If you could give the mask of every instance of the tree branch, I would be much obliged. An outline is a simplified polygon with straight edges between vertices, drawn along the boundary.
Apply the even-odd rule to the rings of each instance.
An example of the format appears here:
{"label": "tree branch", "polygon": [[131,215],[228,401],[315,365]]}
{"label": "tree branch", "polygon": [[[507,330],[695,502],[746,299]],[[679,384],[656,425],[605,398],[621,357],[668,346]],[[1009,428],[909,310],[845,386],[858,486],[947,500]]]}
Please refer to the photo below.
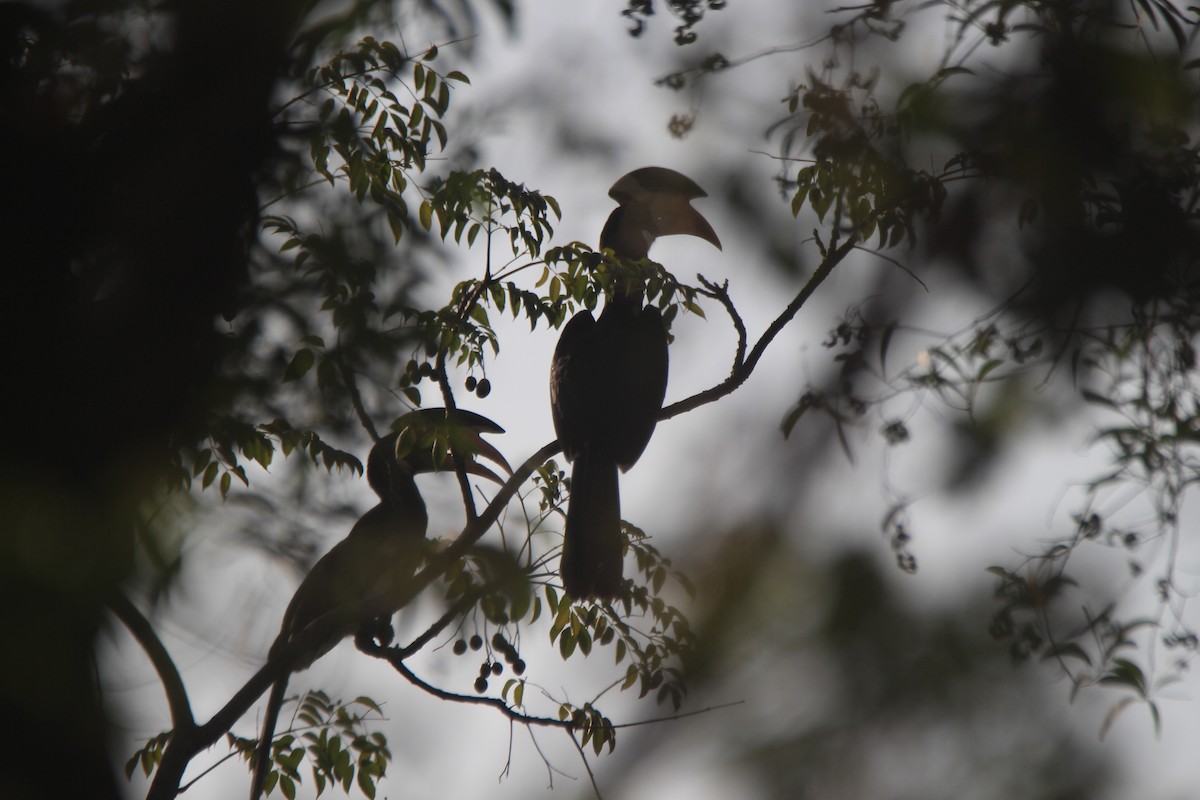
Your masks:
{"label": "tree branch", "polygon": [[[740,356],[744,348],[740,347],[729,377],[715,386],[663,408],[656,419],[663,421],[687,412],[731,394],[747,380],[772,341],[793,318],[832,271],[858,244],[858,237],[852,234],[847,240],[827,253],[821,264],[798,294],[764,332],[744,360]],[[731,315],[740,337],[744,328],[727,297],[723,300],[720,291],[705,283]]]}
{"label": "tree branch", "polygon": [[358,648],[369,655],[388,661],[397,672],[415,686],[437,698],[459,703],[490,706],[498,710],[511,720],[527,725],[534,725],[560,728],[570,730],[575,727],[571,719],[561,720],[554,718],[530,716],[517,711],[500,698],[485,696],[465,695],[447,691],[426,682],[410,670],[404,662],[405,651],[395,647],[381,647],[369,645]]}
{"label": "tree branch", "polygon": [[135,638],[146,653],[162,683],[169,707],[173,728],[195,728],[195,723],[184,683],[171,657],[149,621],[125,595],[118,592],[109,599],[109,607]]}
{"label": "tree branch", "polygon": [[348,392],[352,406],[361,424],[374,441],[378,441],[380,438],[369,414],[366,409],[360,392],[357,386],[353,372],[340,353],[336,358],[336,362],[343,379],[344,384]]}
{"label": "tree branch", "polygon": [[705,289],[704,294],[719,301],[725,309],[730,318],[738,337],[738,341],[734,359],[734,372],[744,361],[748,337],[744,322],[736,309],[728,292],[728,280],[719,286],[698,275],[697,278]]}

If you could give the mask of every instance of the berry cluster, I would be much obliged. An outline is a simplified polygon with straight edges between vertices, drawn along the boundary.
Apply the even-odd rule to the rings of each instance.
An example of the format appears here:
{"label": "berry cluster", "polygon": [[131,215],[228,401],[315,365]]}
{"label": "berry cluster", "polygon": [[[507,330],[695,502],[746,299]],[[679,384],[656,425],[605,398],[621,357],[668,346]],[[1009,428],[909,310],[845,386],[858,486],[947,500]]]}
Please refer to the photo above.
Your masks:
{"label": "berry cluster", "polygon": [[486,377],[477,381],[474,376],[467,376],[465,383],[465,387],[469,392],[473,392],[482,399],[486,397],[490,394],[491,388],[490,382]]}
{"label": "berry cluster", "polygon": [[[418,384],[426,378],[435,379],[441,378],[433,363],[427,361],[419,362],[415,359],[411,359],[406,366],[405,372],[401,376],[399,380],[400,386],[404,388]],[[490,394],[492,387],[488,378],[476,379],[473,375],[466,378],[465,385],[466,390],[475,394],[480,398],[485,398]]]}
{"label": "berry cluster", "polygon": [[[498,654],[512,669],[513,673],[519,676],[525,672],[526,666],[516,649],[501,633],[497,632],[492,639],[492,652],[488,652],[488,657],[481,663],[478,676],[474,683],[475,692],[482,694],[488,690],[488,677],[501,675],[504,670],[504,664],[494,656]],[[468,650],[477,651],[483,649],[484,640],[478,633],[467,639],[458,639],[453,646],[454,655],[464,655]]]}

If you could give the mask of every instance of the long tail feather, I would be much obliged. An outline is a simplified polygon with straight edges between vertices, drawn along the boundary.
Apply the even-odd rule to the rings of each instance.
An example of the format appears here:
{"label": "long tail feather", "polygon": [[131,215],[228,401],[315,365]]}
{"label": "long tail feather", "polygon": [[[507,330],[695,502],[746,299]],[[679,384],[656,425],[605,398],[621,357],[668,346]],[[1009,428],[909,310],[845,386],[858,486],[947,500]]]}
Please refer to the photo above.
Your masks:
{"label": "long tail feather", "polygon": [[287,677],[283,677],[273,685],[264,715],[262,732],[255,756],[255,763],[251,787],[250,800],[258,800],[262,795],[266,779],[271,767],[271,749],[277,721],[288,682]]}
{"label": "long tail feather", "polygon": [[612,458],[585,450],[575,460],[572,472],[571,492],[566,520],[561,568],[561,575],[566,593],[579,600],[591,596],[609,600],[617,594],[622,579],[623,564],[618,473],[617,465]]}

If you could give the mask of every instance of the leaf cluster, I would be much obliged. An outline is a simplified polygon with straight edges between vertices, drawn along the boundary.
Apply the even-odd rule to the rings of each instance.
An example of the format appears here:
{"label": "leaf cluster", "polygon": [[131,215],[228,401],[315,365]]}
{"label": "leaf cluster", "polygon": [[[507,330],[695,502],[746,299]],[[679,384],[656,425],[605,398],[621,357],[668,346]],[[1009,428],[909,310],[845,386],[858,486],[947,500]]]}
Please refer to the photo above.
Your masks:
{"label": "leaf cluster", "polygon": [[[879,250],[906,242],[911,246],[917,242],[916,224],[919,220],[936,221],[948,194],[944,179],[957,165],[952,160],[940,174],[908,167],[901,156],[899,142],[913,122],[912,101],[916,94],[902,95],[897,111],[885,114],[873,95],[879,73],[863,76],[853,72],[839,87],[831,84],[828,78],[810,70],[806,80],[785,99],[789,111],[804,128],[794,127],[785,137],[785,148],[800,140],[812,153],[812,164],[800,167],[792,181],[792,213],[797,216],[807,204],[822,224],[833,211],[831,226],[835,231],[850,231],[866,242],[876,236]],[[946,73],[921,86],[927,92],[951,73]],[[796,138],[802,129],[803,139]]]}
{"label": "leaf cluster", "polygon": [[[299,768],[306,759],[309,764],[314,787],[319,798],[329,786],[340,786],[345,793],[355,786],[368,798],[375,798],[377,781],[384,776],[392,756],[383,733],[368,730],[367,723],[382,720],[382,708],[370,698],[361,697],[349,702],[332,699],[322,691],[310,691],[301,696],[295,718],[298,724],[273,740],[270,754],[272,767],[263,786],[268,797],[277,786],[287,800],[295,800],[298,786],[304,782]],[[230,734],[230,743],[248,762],[252,761],[257,741],[237,738]]]}

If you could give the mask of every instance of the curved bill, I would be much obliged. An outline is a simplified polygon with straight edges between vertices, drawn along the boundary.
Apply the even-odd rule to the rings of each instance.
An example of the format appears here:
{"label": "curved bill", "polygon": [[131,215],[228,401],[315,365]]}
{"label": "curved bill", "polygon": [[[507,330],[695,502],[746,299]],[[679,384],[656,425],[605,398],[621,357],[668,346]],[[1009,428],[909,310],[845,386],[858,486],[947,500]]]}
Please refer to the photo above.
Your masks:
{"label": "curved bill", "polygon": [[644,167],[624,175],[610,189],[609,194],[630,216],[629,221],[642,230],[649,241],[665,235],[692,235],[705,240],[721,249],[719,238],[709,223],[690,203],[692,199],[706,197],[706,192],[689,178],[673,170],[660,167]]}
{"label": "curved bill", "polygon": [[408,462],[414,473],[453,470],[452,453],[456,453],[463,461],[465,471],[503,485],[505,480],[476,459],[483,458],[491,460],[511,476],[512,470],[500,451],[481,437],[485,433],[503,433],[504,429],[493,421],[476,413],[460,409],[428,408],[408,413],[393,424],[394,432],[380,442],[392,439],[396,457]]}

